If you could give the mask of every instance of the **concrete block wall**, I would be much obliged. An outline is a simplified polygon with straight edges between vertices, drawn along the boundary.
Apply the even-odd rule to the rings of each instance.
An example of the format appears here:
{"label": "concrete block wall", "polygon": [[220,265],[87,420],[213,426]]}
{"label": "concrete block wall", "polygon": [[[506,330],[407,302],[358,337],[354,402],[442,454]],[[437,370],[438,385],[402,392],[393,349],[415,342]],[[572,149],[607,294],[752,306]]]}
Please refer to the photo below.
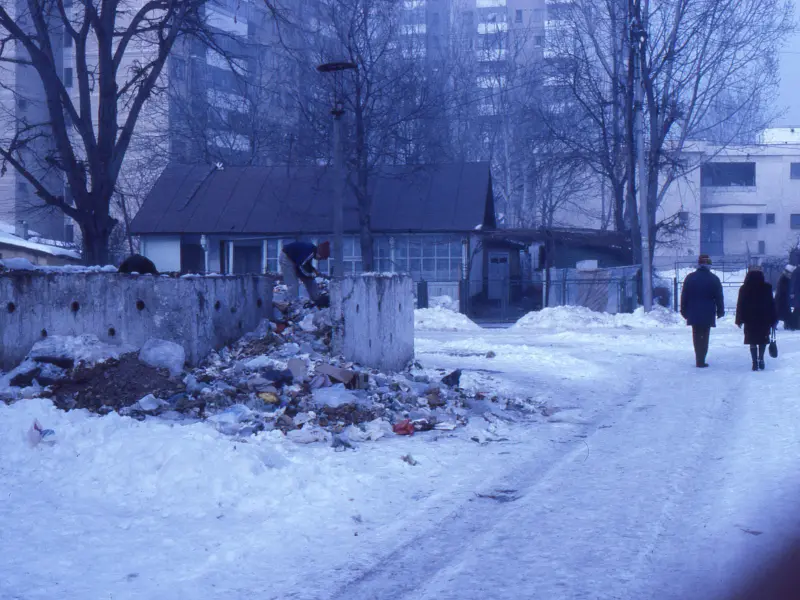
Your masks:
{"label": "concrete block wall", "polygon": [[409,275],[373,275],[347,276],[334,284],[331,291],[331,305],[334,324],[333,343],[335,352],[342,355],[345,359],[369,367],[385,371],[401,371],[414,359],[414,308],[415,304],[413,280]]}
{"label": "concrete block wall", "polygon": [[127,275],[112,273],[60,273],[33,271],[0,272],[0,368],[7,370],[22,361],[36,341],[51,335],[69,335],[94,334],[104,342],[142,346],[151,336],[183,344],[189,363],[196,364],[210,352],[236,340],[246,333],[255,329],[260,321],[271,316],[273,280],[262,276],[238,276],[179,278]]}

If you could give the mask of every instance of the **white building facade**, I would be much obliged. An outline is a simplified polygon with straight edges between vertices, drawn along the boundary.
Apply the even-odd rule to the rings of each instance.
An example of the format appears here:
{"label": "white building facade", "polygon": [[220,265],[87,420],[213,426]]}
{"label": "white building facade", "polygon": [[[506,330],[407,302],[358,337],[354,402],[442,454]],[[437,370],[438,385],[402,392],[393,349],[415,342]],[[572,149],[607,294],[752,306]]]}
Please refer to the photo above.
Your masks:
{"label": "white building facade", "polygon": [[657,249],[656,262],[685,261],[702,254],[733,259],[775,257],[787,257],[800,239],[800,144],[772,143],[723,149],[703,144],[693,145],[684,158],[694,167],[669,187],[660,210],[659,219],[677,214],[686,231],[674,244],[662,245]]}

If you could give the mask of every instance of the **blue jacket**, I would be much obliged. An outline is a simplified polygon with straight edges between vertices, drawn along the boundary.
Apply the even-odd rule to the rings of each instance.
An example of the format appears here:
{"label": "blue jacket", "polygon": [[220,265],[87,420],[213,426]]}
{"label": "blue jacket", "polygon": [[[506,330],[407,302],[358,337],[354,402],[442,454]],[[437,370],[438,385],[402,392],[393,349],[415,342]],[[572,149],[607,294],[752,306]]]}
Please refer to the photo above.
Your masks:
{"label": "blue jacket", "polygon": [[722,286],[718,277],[707,268],[703,267],[687,276],[683,284],[681,299],[681,314],[687,321],[688,325],[695,327],[716,327],[716,319],[724,316],[724,302]]}
{"label": "blue jacket", "polygon": [[292,261],[295,265],[298,276],[305,277],[312,277],[314,274],[312,262],[316,255],[318,247],[311,243],[307,242],[296,241],[283,246],[283,251]]}

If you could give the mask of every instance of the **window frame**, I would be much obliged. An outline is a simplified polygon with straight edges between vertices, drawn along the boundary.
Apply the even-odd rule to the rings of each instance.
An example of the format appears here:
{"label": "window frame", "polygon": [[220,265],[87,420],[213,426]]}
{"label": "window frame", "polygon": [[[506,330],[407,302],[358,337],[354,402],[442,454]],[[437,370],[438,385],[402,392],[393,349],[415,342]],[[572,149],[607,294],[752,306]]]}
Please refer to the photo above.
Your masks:
{"label": "window frame", "polygon": [[772,225],[776,224],[776,213],[766,213],[765,218],[765,224],[768,225]]}

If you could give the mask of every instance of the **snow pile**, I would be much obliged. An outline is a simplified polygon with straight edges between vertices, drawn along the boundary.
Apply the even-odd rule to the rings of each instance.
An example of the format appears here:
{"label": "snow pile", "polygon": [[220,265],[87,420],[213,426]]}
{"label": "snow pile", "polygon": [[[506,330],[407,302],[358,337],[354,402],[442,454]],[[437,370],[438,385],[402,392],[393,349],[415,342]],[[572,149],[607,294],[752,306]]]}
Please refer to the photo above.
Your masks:
{"label": "snow pile", "polygon": [[423,309],[415,309],[415,329],[421,331],[477,331],[481,329],[480,326],[475,323],[463,314],[439,307]]}
{"label": "snow pile", "polygon": [[139,360],[148,365],[155,368],[163,368],[169,370],[172,376],[177,376],[183,371],[186,360],[185,351],[183,347],[179,344],[165,340],[150,338],[142,348],[139,354]]}
{"label": "snow pile", "polygon": [[613,314],[596,312],[581,306],[560,306],[529,313],[520,319],[512,328],[525,330],[530,329],[576,330],[602,328],[633,328],[640,329],[674,327],[686,325],[679,314],[660,306],[654,306],[653,310],[648,314],[640,307],[632,314]]}
{"label": "snow pile", "polygon": [[454,312],[459,312],[459,301],[447,295],[432,297],[429,304],[430,308],[440,308]]}

